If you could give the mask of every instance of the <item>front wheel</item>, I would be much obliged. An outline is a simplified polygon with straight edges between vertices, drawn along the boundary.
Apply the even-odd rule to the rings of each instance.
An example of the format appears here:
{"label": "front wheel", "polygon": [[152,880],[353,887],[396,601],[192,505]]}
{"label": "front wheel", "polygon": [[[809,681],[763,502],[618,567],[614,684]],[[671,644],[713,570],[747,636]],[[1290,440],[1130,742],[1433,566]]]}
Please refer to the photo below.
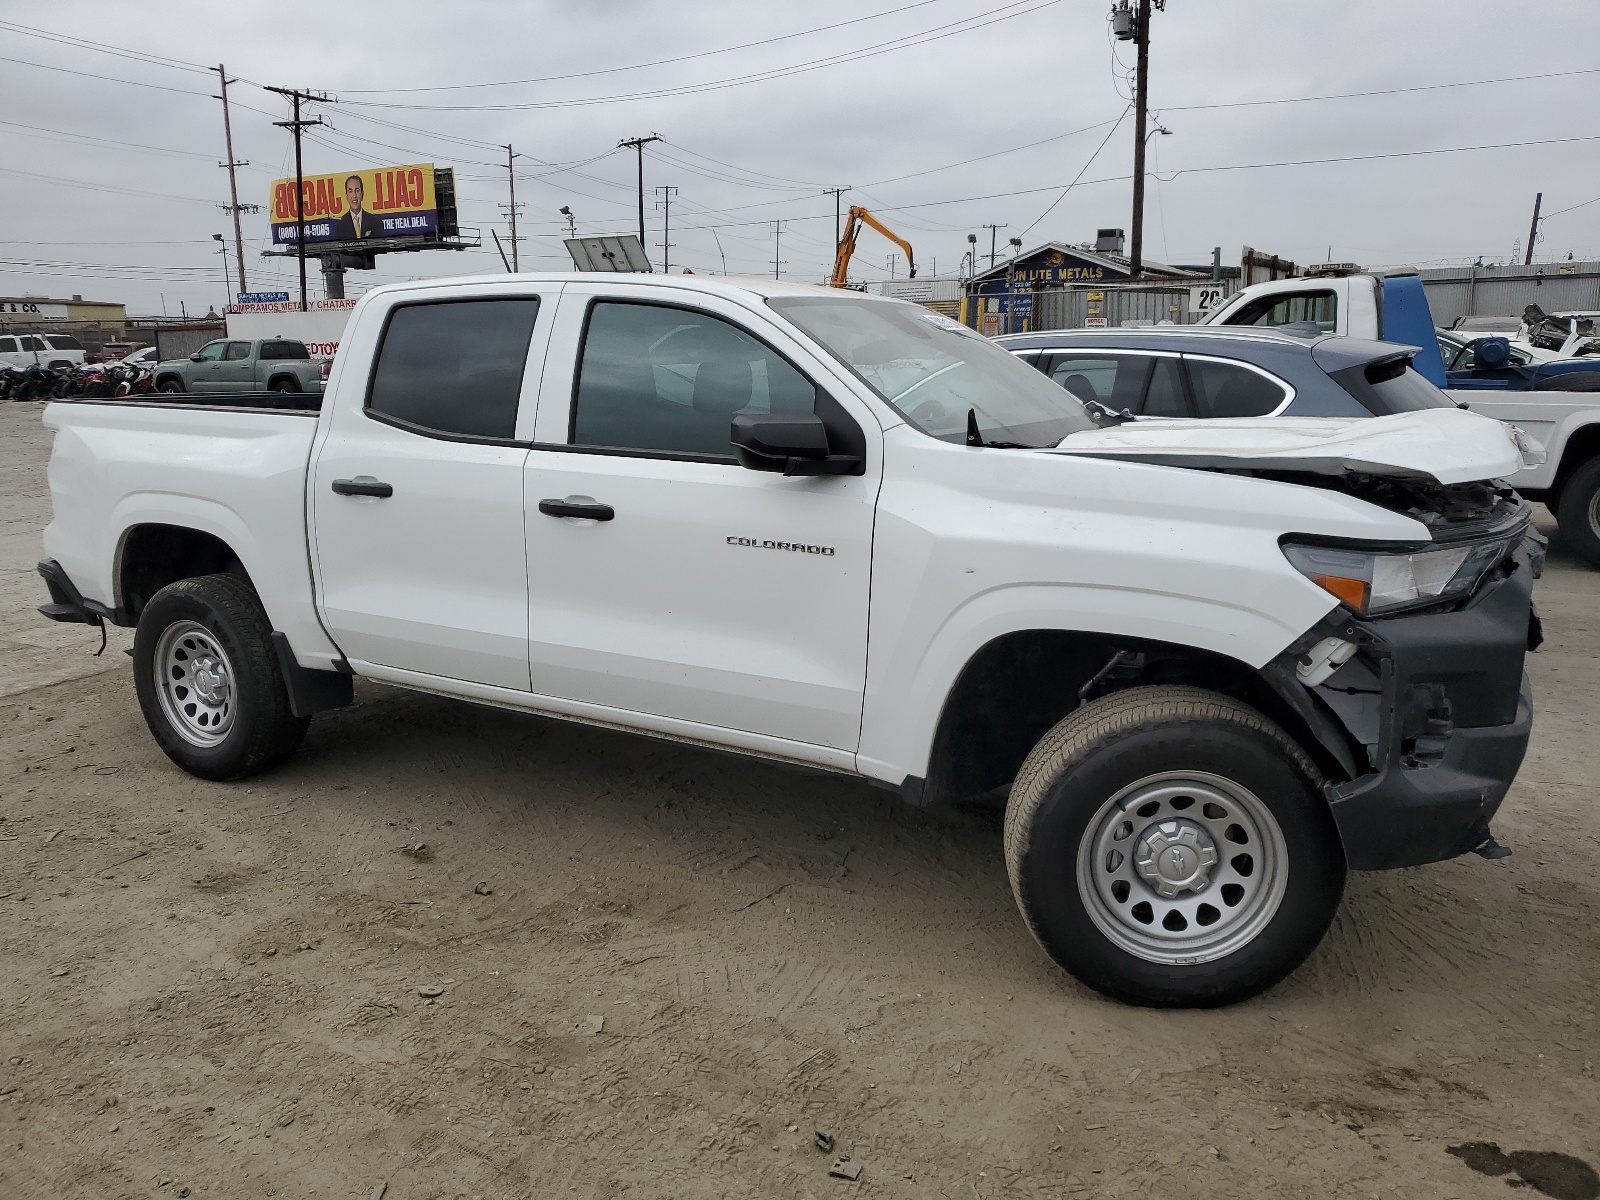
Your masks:
{"label": "front wheel", "polygon": [[170,377],[161,379],[156,386],[157,392],[172,394],[181,393],[185,390],[180,380]]}
{"label": "front wheel", "polygon": [[136,692],[149,729],[169,759],[194,776],[215,781],[233,780],[257,773],[291,755],[303,740],[309,720],[293,716],[271,639],[272,627],[249,583],[235,576],[219,574],[178,581],[156,592],[140,615],[133,650]]}
{"label": "front wheel", "polygon": [[1340,902],[1346,870],[1343,852],[1313,765],[1285,733],[1258,712],[1227,697],[1190,687],[1143,687],[1116,694],[1072,713],[1041,739],[1020,770],[1008,803],[1004,840],[1008,872],[1021,913],[1043,948],[1083,983],[1121,1001],[1163,1007],[1211,1007],[1244,1000],[1274,985],[1301,964],[1325,935]]}
{"label": "front wheel", "polygon": [[1556,514],[1563,540],[1591,565],[1600,568],[1600,457],[1591,460],[1575,471],[1562,488]]}

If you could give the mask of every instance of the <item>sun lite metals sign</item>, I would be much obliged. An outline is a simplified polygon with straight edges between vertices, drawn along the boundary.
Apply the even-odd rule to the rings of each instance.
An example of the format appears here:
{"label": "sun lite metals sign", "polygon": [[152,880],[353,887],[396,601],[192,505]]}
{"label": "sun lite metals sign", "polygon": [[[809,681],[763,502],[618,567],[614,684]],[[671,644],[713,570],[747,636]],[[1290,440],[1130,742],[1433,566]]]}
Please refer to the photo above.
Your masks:
{"label": "sun lite metals sign", "polygon": [[[432,163],[376,168],[304,176],[302,192],[306,244],[329,242],[353,242],[377,238],[438,236],[439,224]],[[293,245],[296,241],[295,181],[293,177],[274,181],[271,187],[269,209],[274,245]]]}

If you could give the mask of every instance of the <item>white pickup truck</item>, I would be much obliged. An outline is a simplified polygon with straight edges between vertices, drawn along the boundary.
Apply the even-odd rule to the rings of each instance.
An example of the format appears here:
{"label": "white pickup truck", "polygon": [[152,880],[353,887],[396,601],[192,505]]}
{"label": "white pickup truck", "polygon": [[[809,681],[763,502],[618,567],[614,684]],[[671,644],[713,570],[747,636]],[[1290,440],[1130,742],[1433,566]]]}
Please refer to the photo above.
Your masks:
{"label": "white pickup truck", "polygon": [[1023,918],[1046,950],[1088,985],[1138,1004],[1215,1006],[1254,994],[1285,976],[1316,947],[1336,911],[1346,873],[1503,852],[1488,827],[1522,760],[1532,722],[1522,660],[1536,633],[1529,600],[1538,558],[1526,503],[1497,482],[1522,461],[1502,424],[1447,407],[1365,420],[1146,422],[1098,430],[1070,393],[946,317],[897,301],[770,281],[555,275],[417,282],[374,289],[357,305],[325,394],[300,411],[143,399],[54,403],[43,418],[55,434],[44,574],[52,619],[136,626],[133,669],[143,716],[167,756],[195,776],[226,781],[266,769],[298,748],[312,713],[350,701],[354,677],[861,776],[920,804],[1010,788],[1004,858]]}
{"label": "white pickup truck", "polygon": [[1523,495],[1546,504],[1559,523],[1564,537],[1589,563],[1600,568],[1600,362],[1569,360],[1520,371],[1508,362],[1503,370],[1447,371],[1440,353],[1440,341],[1420,279],[1412,268],[1367,273],[1350,264],[1326,264],[1306,276],[1258,284],[1241,290],[1207,317],[1204,324],[1276,327],[1311,323],[1324,332],[1403,343],[1419,347],[1413,366],[1463,408],[1512,423],[1542,445],[1546,458],[1511,475],[1508,481]]}

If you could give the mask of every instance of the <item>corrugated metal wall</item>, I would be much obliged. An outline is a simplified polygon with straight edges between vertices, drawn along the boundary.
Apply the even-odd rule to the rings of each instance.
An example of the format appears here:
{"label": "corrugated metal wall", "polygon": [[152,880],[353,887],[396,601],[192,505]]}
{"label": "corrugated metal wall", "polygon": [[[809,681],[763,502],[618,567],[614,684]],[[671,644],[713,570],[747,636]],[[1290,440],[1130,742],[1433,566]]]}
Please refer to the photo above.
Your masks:
{"label": "corrugated metal wall", "polygon": [[1448,326],[1463,315],[1493,315],[1520,316],[1527,305],[1536,303],[1547,312],[1570,310],[1600,310],[1600,261],[1473,268],[1426,269],[1420,273],[1436,325]]}

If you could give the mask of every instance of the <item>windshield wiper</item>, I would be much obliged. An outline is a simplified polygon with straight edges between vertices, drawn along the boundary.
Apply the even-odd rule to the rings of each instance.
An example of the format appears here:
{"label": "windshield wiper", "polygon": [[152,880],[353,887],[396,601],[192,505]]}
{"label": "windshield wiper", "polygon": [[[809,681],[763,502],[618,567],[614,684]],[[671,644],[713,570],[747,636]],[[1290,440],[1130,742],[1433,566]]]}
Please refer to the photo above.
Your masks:
{"label": "windshield wiper", "polygon": [[1034,449],[1035,447],[1021,443],[985,440],[978,426],[976,408],[969,408],[966,431],[965,444],[969,446],[996,448]]}

